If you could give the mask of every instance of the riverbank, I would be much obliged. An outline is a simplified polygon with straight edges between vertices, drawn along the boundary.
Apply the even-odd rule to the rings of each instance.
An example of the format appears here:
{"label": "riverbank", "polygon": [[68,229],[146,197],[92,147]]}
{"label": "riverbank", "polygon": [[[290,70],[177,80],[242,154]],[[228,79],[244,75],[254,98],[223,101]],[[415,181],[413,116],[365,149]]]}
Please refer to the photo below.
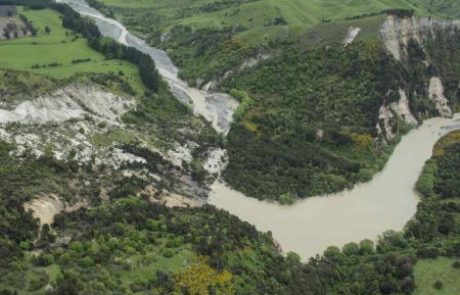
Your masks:
{"label": "riverbank", "polygon": [[460,114],[456,114],[455,119],[435,118],[427,120],[419,127],[406,134],[396,147],[385,168],[368,183],[357,185],[351,190],[327,196],[312,197],[298,202],[291,206],[284,206],[247,197],[222,183],[216,182],[212,187],[212,193],[209,199],[209,203],[219,208],[223,209],[256,226],[259,231],[271,231],[274,237],[280,244],[284,252],[293,251],[298,253],[304,260],[321,253],[330,245],[342,246],[349,242],[367,239],[376,240],[379,235],[388,230],[402,230],[407,222],[415,213],[419,199],[417,194],[414,190],[414,186],[425,162],[431,155],[432,148],[438,139],[449,131],[455,129],[460,129]]}
{"label": "riverbank", "polygon": [[[321,253],[330,245],[341,246],[350,241],[356,241],[368,238],[375,239],[388,229],[401,230],[409,219],[414,215],[419,198],[414,191],[414,185],[426,160],[431,156],[432,145],[448,130],[441,127],[453,123],[452,119],[435,118],[425,121],[422,125],[405,136],[395,150],[384,170],[376,175],[372,181],[355,187],[351,190],[328,196],[310,198],[287,207],[250,198],[218,182],[213,185],[209,203],[217,207],[225,210],[254,225],[261,231],[271,231],[285,252],[292,251],[299,253],[304,260]],[[78,11],[95,19],[103,35],[118,39],[125,34],[127,43],[148,54],[154,59],[160,73],[169,84],[172,91],[178,99],[192,107],[196,114],[202,115],[211,122],[216,130],[224,134],[228,132],[234,110],[238,104],[227,95],[219,93],[211,93],[192,88],[177,77],[177,70],[165,52],[148,46],[145,42],[126,32],[123,26],[114,20],[106,21],[104,16],[98,12],[90,13],[83,11],[92,8],[75,5],[75,1],[81,4],[81,0],[63,0]]]}

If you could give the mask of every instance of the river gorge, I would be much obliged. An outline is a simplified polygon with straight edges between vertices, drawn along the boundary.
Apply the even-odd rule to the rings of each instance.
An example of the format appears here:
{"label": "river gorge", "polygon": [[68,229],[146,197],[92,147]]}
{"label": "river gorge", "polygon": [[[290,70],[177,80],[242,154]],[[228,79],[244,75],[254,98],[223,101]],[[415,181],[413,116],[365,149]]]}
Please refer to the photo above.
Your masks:
{"label": "river gorge", "polygon": [[[221,182],[214,183],[209,200],[210,204],[227,211],[252,224],[262,231],[271,231],[275,239],[281,246],[284,252],[295,251],[305,260],[324,251],[330,245],[342,246],[348,242],[366,239],[376,240],[385,230],[401,230],[416,211],[418,200],[417,194],[414,190],[414,185],[426,160],[431,156],[432,147],[438,139],[452,129],[460,129],[460,117],[458,113],[453,119],[443,118],[435,118],[427,120],[422,124],[405,135],[395,149],[384,169],[369,182],[357,185],[351,190],[331,195],[308,198],[290,206],[284,206],[247,197]],[[226,134],[230,127],[234,110],[238,107],[238,102],[225,93],[212,93],[192,88],[179,78],[177,69],[164,51],[149,46],[142,40],[128,32],[124,26],[115,20],[107,18],[81,0],[58,0],[70,5],[81,14],[94,19],[103,35],[113,38],[126,45],[135,47],[153,58],[161,75],[169,84],[172,91],[179,100],[191,106],[195,113],[205,117],[217,131]]]}

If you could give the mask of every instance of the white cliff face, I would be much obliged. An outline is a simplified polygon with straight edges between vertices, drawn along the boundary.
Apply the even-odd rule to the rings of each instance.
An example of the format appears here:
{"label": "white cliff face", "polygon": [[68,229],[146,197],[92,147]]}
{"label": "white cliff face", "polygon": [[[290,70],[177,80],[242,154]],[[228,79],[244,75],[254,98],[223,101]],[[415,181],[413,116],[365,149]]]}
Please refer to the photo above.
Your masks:
{"label": "white cliff face", "polygon": [[410,109],[409,102],[406,93],[403,89],[399,89],[400,98],[398,102],[394,102],[388,105],[381,105],[379,112],[379,122],[376,127],[380,135],[384,131],[385,139],[390,140],[395,137],[394,127],[397,119],[401,120],[410,125],[414,126],[418,125],[418,121],[413,115]]}
{"label": "white cliff face", "polygon": [[[188,169],[181,169],[182,162],[192,162],[191,150],[197,145],[192,142],[183,147],[178,145],[171,152],[165,148],[160,151],[144,133],[122,122],[122,115],[136,107],[136,101],[130,96],[113,94],[96,85],[72,84],[47,94],[14,103],[0,105],[0,139],[12,144],[11,155],[21,157],[24,152],[37,156],[47,155],[63,161],[75,161],[81,164],[90,164],[94,167],[100,166],[109,167],[127,177],[134,175],[147,181],[154,186],[163,181],[175,183],[174,187],[168,187],[169,192],[162,192],[163,200],[168,205],[174,206],[186,199],[203,199],[208,189],[200,187],[192,178]],[[35,216],[41,220],[41,224],[51,224],[55,215],[68,207],[56,196],[38,196],[25,206],[34,212]],[[147,164],[147,159],[129,152],[120,147],[125,143],[134,141],[140,146],[158,154],[173,165],[160,171],[154,175],[141,164]],[[129,166],[124,164],[139,164]]]}
{"label": "white cliff face", "polygon": [[134,100],[130,98],[122,98],[113,94],[93,86],[77,85],[71,85],[54,92],[34,99],[25,101],[19,104],[13,110],[0,109],[0,123],[7,123],[16,122],[26,124],[43,124],[51,122],[63,122],[72,119],[83,119],[85,115],[94,117],[98,120],[105,121],[110,124],[117,125],[121,124],[119,118],[130,109],[134,107]]}
{"label": "white cliff face", "polygon": [[383,133],[386,139],[390,140],[394,138],[395,135],[393,131],[394,121],[395,116],[388,106],[382,105],[379,110],[379,117],[378,115],[379,122],[376,127],[380,135],[383,131]]}
{"label": "white cliff face", "polygon": [[433,77],[430,79],[429,88],[429,97],[431,101],[435,104],[437,110],[441,116],[446,117],[451,117],[452,115],[452,111],[449,106],[449,102],[445,96],[444,92],[444,88],[441,79],[438,77]]}
{"label": "white cliff face", "polygon": [[[425,45],[428,40],[436,39],[437,33],[441,30],[448,33],[460,28],[460,20],[449,21],[445,21],[428,18],[406,17],[400,17],[393,15],[389,15],[381,27],[380,31],[381,37],[387,50],[396,60],[401,61],[406,59],[408,52],[408,45],[410,40],[416,42],[421,49],[425,51]],[[397,102],[387,106],[383,105],[380,110],[379,115],[380,123],[377,127],[380,133],[385,132],[386,139],[390,139],[395,135],[391,132],[395,123],[394,119],[396,115],[407,123],[414,125],[418,123],[411,111],[408,97],[403,89],[399,89],[401,99]],[[446,117],[452,117],[452,111],[449,106],[449,102],[445,95],[444,88],[440,77],[431,77],[427,91],[427,96],[434,104],[439,115]],[[431,64],[429,55],[424,62],[427,67]]]}
{"label": "white cliff face", "polygon": [[350,27],[349,27],[346,35],[343,41],[342,42],[343,45],[346,46],[352,43],[358,35],[360,33],[361,29],[362,28],[352,26]]}
{"label": "white cliff face", "polygon": [[426,18],[418,18],[414,16],[410,17],[398,17],[394,15],[389,15],[380,30],[381,36],[388,51],[392,54],[395,59],[400,60],[407,55],[407,46],[410,39],[414,39],[418,44],[423,46],[423,41],[429,37],[435,38],[435,30],[439,28],[444,29],[451,29],[460,28],[460,20],[450,21],[443,21]]}
{"label": "white cliff face", "polygon": [[410,125],[416,125],[419,123],[418,122],[411,112],[408,99],[406,93],[403,89],[399,89],[400,99],[396,104],[396,102],[391,104],[391,108],[398,116],[400,118]]}
{"label": "white cliff face", "polygon": [[0,110],[0,138],[15,145],[15,154],[20,154],[27,149],[37,156],[43,155],[47,150],[51,151],[55,158],[61,160],[73,159],[83,163],[94,161],[98,164],[102,162],[117,167],[120,159],[116,149],[102,148],[98,147],[93,138],[94,134],[106,132],[124,127],[121,119],[122,115],[136,106],[134,99],[128,96],[122,97],[92,85],[72,84],[47,94],[19,102],[15,105],[3,106]]}
{"label": "white cliff face", "polygon": [[220,174],[226,167],[228,163],[228,155],[226,149],[216,148],[210,150],[207,158],[204,164],[203,163],[203,168],[212,174],[216,174],[220,175]]}

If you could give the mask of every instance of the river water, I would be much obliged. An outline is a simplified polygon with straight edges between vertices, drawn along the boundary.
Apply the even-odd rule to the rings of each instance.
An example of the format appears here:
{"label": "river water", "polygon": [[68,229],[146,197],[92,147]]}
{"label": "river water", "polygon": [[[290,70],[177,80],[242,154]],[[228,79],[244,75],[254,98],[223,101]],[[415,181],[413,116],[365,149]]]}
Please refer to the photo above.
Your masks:
{"label": "river water", "polygon": [[[435,118],[425,121],[422,125],[405,135],[394,151],[384,169],[368,183],[357,185],[353,189],[336,194],[308,198],[290,206],[284,206],[248,197],[220,182],[214,183],[209,200],[210,204],[225,210],[254,225],[261,231],[271,231],[274,237],[279,243],[284,251],[295,251],[305,260],[324,251],[330,245],[342,246],[348,242],[366,239],[376,240],[386,230],[401,230],[414,215],[419,199],[413,188],[426,160],[430,158],[433,145],[441,136],[454,129],[460,129],[460,113],[453,118]],[[70,5],[81,14],[93,18],[104,36],[110,37],[126,45],[135,47],[153,58],[161,75],[169,84],[176,97],[183,102],[189,104],[197,114],[202,115],[213,124],[214,128],[220,132],[227,134],[232,118],[232,114],[239,103],[224,93],[212,93],[192,88],[178,78],[178,71],[164,51],[149,46],[142,40],[128,32],[124,26],[115,20],[107,18],[81,0],[57,0]]]}
{"label": "river water", "polygon": [[450,130],[460,129],[460,113],[454,119],[438,118],[427,120],[420,126],[405,135],[395,149],[384,169],[369,182],[355,186],[353,189],[332,195],[308,198],[290,206],[283,206],[273,203],[249,198],[221,183],[215,183],[209,202],[219,208],[225,209],[242,219],[254,225],[261,231],[271,231],[274,237],[280,244],[284,251],[295,251],[305,260],[315,255],[320,254],[330,245],[342,246],[348,242],[366,239],[376,240],[378,236],[387,230],[401,230],[407,222],[415,213],[419,199],[413,187],[421,171],[425,161],[431,157],[432,147],[439,138]]}

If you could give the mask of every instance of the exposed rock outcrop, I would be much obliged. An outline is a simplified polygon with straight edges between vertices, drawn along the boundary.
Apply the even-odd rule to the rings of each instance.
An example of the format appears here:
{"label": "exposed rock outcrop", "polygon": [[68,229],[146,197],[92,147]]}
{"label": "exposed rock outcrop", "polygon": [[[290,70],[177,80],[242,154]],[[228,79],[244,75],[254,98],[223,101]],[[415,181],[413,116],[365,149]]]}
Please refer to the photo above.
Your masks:
{"label": "exposed rock outcrop", "polygon": [[205,91],[217,91],[221,82],[238,73],[239,72],[243,71],[256,66],[261,62],[271,58],[271,55],[266,53],[260,53],[255,56],[248,58],[241,63],[239,67],[227,70],[222,76],[206,82],[202,79],[197,79],[196,84],[200,88]]}
{"label": "exposed rock outcrop", "polygon": [[397,102],[393,102],[388,105],[381,105],[379,112],[379,122],[376,127],[379,133],[384,135],[385,139],[390,140],[395,137],[395,130],[394,130],[398,120],[400,120],[410,125],[414,126],[418,125],[418,121],[411,112],[408,99],[406,93],[403,89],[399,89],[400,98]]}
{"label": "exposed rock outcrop", "polygon": [[430,100],[434,103],[437,110],[441,116],[446,117],[451,117],[452,115],[452,111],[449,106],[449,102],[444,93],[444,87],[440,78],[438,77],[433,77],[430,79],[429,88],[429,96]]}
{"label": "exposed rock outcrop", "polygon": [[342,42],[343,45],[346,46],[352,43],[358,35],[360,33],[361,29],[362,28],[351,26],[350,26],[344,39]]}
{"label": "exposed rock outcrop", "polygon": [[451,30],[460,28],[460,20],[450,21],[444,21],[427,18],[418,18],[414,16],[410,17],[400,17],[393,15],[388,15],[386,20],[382,26],[380,32],[381,36],[388,51],[393,55],[395,59],[400,60],[407,56],[407,47],[411,39],[415,41],[420,45],[423,45],[424,40],[428,38],[435,38],[435,31],[438,29]]}
{"label": "exposed rock outcrop", "polygon": [[[418,123],[410,107],[410,100],[430,100],[438,112],[430,115],[440,115],[444,117],[451,117],[452,113],[442,80],[441,74],[436,74],[439,68],[445,67],[445,61],[439,59],[436,55],[432,54],[432,46],[438,42],[442,36],[449,36],[454,34],[460,27],[460,21],[456,20],[452,21],[440,20],[429,18],[421,18],[414,16],[404,16],[388,15],[380,30],[381,37],[387,50],[396,60],[401,61],[404,67],[418,71],[419,77],[416,79],[409,78],[409,81],[401,81],[403,85],[412,91],[411,93],[412,97],[407,97],[406,93],[403,89],[399,89],[400,100],[389,105],[384,105],[380,108],[379,115],[380,122],[377,127],[379,133],[384,133],[386,139],[391,139],[394,135],[394,131],[396,124],[396,118],[402,119],[407,123],[413,125]],[[436,75],[430,77],[424,72],[420,72],[424,67],[432,75]],[[409,50],[411,43],[413,47]]]}
{"label": "exposed rock outcrop", "polygon": [[72,212],[77,210],[88,205],[84,202],[80,202],[73,205],[69,205],[61,201],[58,196],[52,194],[48,195],[42,195],[36,196],[36,198],[30,201],[25,203],[23,206],[26,211],[28,210],[32,211],[33,217],[38,218],[40,222],[40,227],[46,224],[51,225],[54,221],[54,217],[58,214],[64,211],[67,212]]}
{"label": "exposed rock outcrop", "polygon": [[69,85],[54,92],[31,100],[24,101],[20,103],[12,109],[8,110],[4,109],[0,109],[0,123],[18,122],[24,124],[43,124],[51,122],[62,122],[74,119],[83,119],[87,116],[91,116],[100,121],[105,121],[111,124],[118,125],[120,117],[135,105],[134,100],[128,97],[123,98],[94,86],[82,85]]}
{"label": "exposed rock outcrop", "polygon": [[204,164],[203,163],[203,168],[212,174],[219,174],[224,170],[227,165],[228,161],[228,155],[226,149],[216,148],[209,151],[208,152],[208,156]]}

